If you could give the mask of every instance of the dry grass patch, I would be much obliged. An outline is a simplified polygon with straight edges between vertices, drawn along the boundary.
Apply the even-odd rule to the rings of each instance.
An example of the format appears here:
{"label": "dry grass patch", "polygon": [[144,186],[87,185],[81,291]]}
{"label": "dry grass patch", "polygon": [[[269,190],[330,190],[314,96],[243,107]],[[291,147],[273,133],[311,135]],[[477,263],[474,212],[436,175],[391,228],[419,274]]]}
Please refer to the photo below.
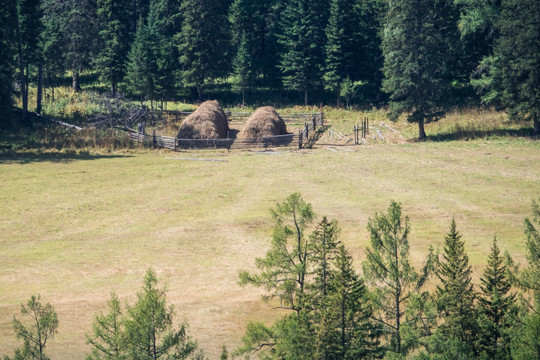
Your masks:
{"label": "dry grass patch", "polygon": [[412,223],[411,254],[416,263],[424,259],[428,245],[442,245],[451,218],[455,217],[477,274],[485,264],[493,235],[497,235],[500,245],[523,263],[525,244],[522,225],[524,217],[529,216],[531,199],[540,197],[540,143],[532,141],[503,139],[490,141],[388,144],[372,144],[337,153],[320,148],[309,151],[284,151],[271,155],[240,151],[190,151],[188,157],[219,158],[228,162],[203,162],[166,159],[171,154],[165,151],[120,153],[82,156],[62,154],[51,156],[32,154],[0,157],[0,217],[0,354],[10,354],[18,344],[11,328],[11,319],[30,295],[40,293],[44,301],[53,304],[59,313],[60,334],[47,345],[51,358],[80,359],[88,352],[84,334],[90,331],[95,314],[105,307],[111,291],[116,291],[124,302],[133,304],[147,267],[154,267],[161,283],[169,289],[168,301],[177,309],[176,321],[188,320],[192,334],[211,358],[217,358],[224,343],[231,349],[238,344],[248,321],[258,319],[269,322],[281,313],[262,303],[259,289],[238,287],[236,283],[239,270],[254,270],[254,257],[265,255],[271,238],[272,221],[268,209],[294,191],[300,192],[318,214],[337,218],[342,229],[341,238],[351,250],[359,270],[369,239],[365,227],[368,218],[387,209],[391,199],[401,202]]}

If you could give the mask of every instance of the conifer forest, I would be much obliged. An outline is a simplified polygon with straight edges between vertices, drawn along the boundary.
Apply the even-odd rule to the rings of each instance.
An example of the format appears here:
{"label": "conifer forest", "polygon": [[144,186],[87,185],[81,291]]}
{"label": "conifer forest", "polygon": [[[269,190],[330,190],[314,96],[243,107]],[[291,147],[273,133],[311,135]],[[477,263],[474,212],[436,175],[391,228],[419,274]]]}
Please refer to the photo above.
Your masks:
{"label": "conifer forest", "polygon": [[[49,224],[43,239],[56,239],[57,233],[92,241],[110,241],[108,251],[131,249],[143,235],[157,237],[139,249],[145,259],[115,258],[113,263],[145,269],[137,290],[100,279],[89,285],[101,289],[111,284],[109,296],[99,309],[77,308],[71,315],[91,312],[92,326],[79,329],[84,340],[68,344],[89,360],[212,359],[189,326],[170,302],[170,292],[178,299],[185,295],[177,287],[171,290],[161,278],[174,275],[173,265],[156,270],[160,252],[182,252],[177,267],[198,281],[196,272],[212,261],[212,269],[220,268],[219,256],[238,256],[250,238],[264,238],[266,242],[254,244],[248,266],[236,269],[234,296],[241,298],[244,291],[251,291],[249,316],[234,308],[245,328],[225,330],[241,335],[230,343],[219,344],[220,359],[305,360],[407,359],[426,360],[540,359],[540,188],[538,179],[540,120],[540,0],[0,0],[0,181],[22,181],[24,185],[0,191],[0,202],[39,204],[48,212],[49,198],[67,201],[39,219],[74,213],[82,217],[63,227]],[[190,155],[127,146],[117,152],[91,154],[82,150],[46,149],[39,136],[71,137],[71,129],[55,132],[41,120],[48,116],[83,126],[86,114],[78,110],[63,118],[49,109],[66,94],[87,95],[88,107],[121,102],[139,110],[164,110],[168,103],[197,104],[209,99],[241,109],[263,105],[316,108],[322,119],[323,110],[382,111],[389,124],[399,119],[412,128],[413,136],[393,144],[378,142],[363,153],[343,147],[328,147],[313,156],[303,149],[254,153],[217,149],[196,150]],[[51,343],[72,341],[50,297],[60,280],[45,294],[29,294],[9,319],[0,319],[0,357],[5,360],[50,359]],[[457,148],[451,140],[430,138],[425,129],[457,109],[486,109],[525,126],[513,139],[490,144],[463,141]],[[524,192],[530,193],[526,217],[520,217],[520,255],[505,250],[498,236],[490,236],[483,259],[469,257],[466,232],[473,226],[467,220],[485,209],[475,203],[486,202],[483,227],[490,227],[489,211],[515,222],[515,214],[523,215]],[[15,211],[0,207],[0,250],[25,252],[24,226],[39,227],[40,223],[23,220],[36,210],[24,204]],[[168,241],[175,236],[196,236],[202,241],[214,233],[240,237],[231,254],[220,252],[218,241],[196,261],[186,261],[198,244],[186,250],[171,249]],[[411,232],[418,229],[406,213],[411,209],[424,220],[434,213],[445,222],[445,233],[435,235],[434,225],[423,233],[424,249],[410,247]],[[109,175],[96,174],[99,184],[86,188],[86,168],[64,174],[80,155],[85,160],[116,162]],[[159,199],[168,205],[148,207],[137,195],[118,197],[115,191],[148,192],[165,185],[171,194]],[[411,206],[412,200],[399,197],[408,191],[422,198],[422,188],[441,190],[440,204]],[[228,171],[271,183],[255,205],[256,184],[223,175]],[[64,171],[44,186],[39,183],[40,172],[53,162]],[[212,233],[204,233],[210,226],[198,217],[215,210],[216,220],[226,212],[236,215],[216,224]],[[193,222],[155,230],[161,218],[173,213]],[[76,188],[88,202],[71,206],[74,196],[62,197],[63,181]],[[395,201],[360,193],[369,176],[374,189],[394,195]],[[44,254],[65,254],[57,243],[23,259],[30,264]],[[106,250],[92,242],[93,258],[77,247],[71,254],[96,261]],[[475,178],[463,175],[483,162],[500,170],[496,175],[484,169]],[[20,269],[0,256],[0,279],[18,276],[1,267]],[[51,269],[64,261],[77,270],[80,264],[66,256],[50,257]],[[366,201],[371,206],[366,217],[351,215],[351,208]],[[420,165],[412,161],[424,152],[441,152]],[[333,216],[320,215],[308,196],[323,204]],[[271,153],[296,165],[288,167],[263,157]],[[389,177],[411,178],[411,184],[384,182]],[[497,201],[482,194],[494,182]],[[8,143],[13,140],[39,144],[34,149]],[[11,335],[9,347],[1,347],[7,324]],[[516,144],[524,149],[522,159],[518,151],[504,151]],[[361,174],[352,172],[369,162],[370,169]],[[0,303],[2,317],[14,305]],[[156,168],[153,179],[144,179],[145,171]],[[124,235],[123,242],[113,242],[116,230]],[[266,167],[292,173],[284,181],[278,172]],[[361,249],[353,237],[365,234]],[[117,166],[120,161],[128,162],[134,171]],[[113,279],[133,277],[129,270]],[[220,176],[219,186],[211,183],[213,175]],[[12,281],[0,295],[15,289]],[[333,180],[344,185],[332,192]],[[213,336],[221,330],[205,325]],[[193,179],[174,188],[168,184]],[[450,160],[444,153],[461,152]],[[516,161],[506,173],[505,162]],[[420,174],[430,169],[428,182]],[[264,199],[265,220],[259,213]],[[469,192],[460,193],[461,180]],[[343,209],[332,203],[338,197]],[[81,177],[74,185],[66,180]]]}

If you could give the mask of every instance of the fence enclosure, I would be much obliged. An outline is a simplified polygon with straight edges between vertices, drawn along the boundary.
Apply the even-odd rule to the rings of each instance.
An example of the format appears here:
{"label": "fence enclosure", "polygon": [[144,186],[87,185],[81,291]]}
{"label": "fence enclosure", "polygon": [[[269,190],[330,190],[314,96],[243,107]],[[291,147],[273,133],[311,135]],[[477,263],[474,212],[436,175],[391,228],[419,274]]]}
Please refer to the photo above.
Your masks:
{"label": "fence enclosure", "polygon": [[[152,135],[145,134],[131,129],[127,129],[132,140],[142,143],[145,146],[157,148],[166,148],[172,150],[195,148],[222,148],[231,149],[254,148],[291,147],[297,147],[301,149],[310,145],[310,141],[316,137],[317,129],[324,126],[324,114],[322,113],[302,114],[288,114],[282,118],[287,122],[297,122],[302,119],[306,121],[303,128],[299,130],[298,134],[291,133],[283,135],[272,136],[252,139],[235,139],[231,138],[213,139],[180,139],[156,134],[154,129]],[[226,112],[228,119],[247,119],[252,113],[247,113]],[[166,113],[170,116],[173,115],[177,119],[181,116],[186,116],[191,114],[187,112],[165,111],[160,111]]]}

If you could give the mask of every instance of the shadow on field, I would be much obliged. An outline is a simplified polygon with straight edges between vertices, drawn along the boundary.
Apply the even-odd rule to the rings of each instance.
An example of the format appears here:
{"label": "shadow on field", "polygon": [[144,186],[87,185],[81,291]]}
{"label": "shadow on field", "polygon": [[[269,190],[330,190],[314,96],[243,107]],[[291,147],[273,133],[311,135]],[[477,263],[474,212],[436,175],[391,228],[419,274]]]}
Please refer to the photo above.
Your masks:
{"label": "shadow on field", "polygon": [[105,159],[124,158],[133,157],[130,155],[107,155],[91,154],[84,152],[76,154],[54,153],[18,153],[0,154],[0,165],[11,164],[27,164],[43,162],[60,163],[69,163],[79,161],[84,161]]}
{"label": "shadow on field", "polygon": [[493,137],[533,137],[533,129],[529,127],[522,127],[517,129],[494,129],[490,130],[468,129],[456,129],[455,131],[446,133],[432,135],[428,135],[427,139],[431,141],[440,142],[459,140],[485,139]]}

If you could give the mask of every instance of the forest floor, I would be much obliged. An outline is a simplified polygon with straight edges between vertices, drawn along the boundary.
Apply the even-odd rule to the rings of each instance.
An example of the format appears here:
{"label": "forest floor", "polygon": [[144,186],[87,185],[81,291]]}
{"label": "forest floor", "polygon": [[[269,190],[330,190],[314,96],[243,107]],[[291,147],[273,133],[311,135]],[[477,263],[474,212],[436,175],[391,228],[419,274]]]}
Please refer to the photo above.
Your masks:
{"label": "forest floor", "polygon": [[[369,242],[366,226],[368,218],[387,209],[392,199],[401,202],[413,228],[410,236],[411,256],[416,266],[420,265],[430,246],[440,247],[453,217],[463,237],[477,281],[486,262],[493,237],[497,236],[499,246],[510,253],[517,262],[524,263],[525,239],[522,220],[531,214],[531,200],[540,197],[540,142],[520,136],[523,124],[499,125],[505,121],[499,113],[469,112],[466,116],[452,113],[446,120],[426,126],[430,142],[414,142],[416,126],[404,122],[390,123],[381,111],[370,114],[372,124],[384,129],[385,141],[366,138],[366,144],[358,146],[334,146],[337,140],[326,135],[310,150],[277,149],[272,152],[200,150],[178,152],[142,150],[65,152],[47,151],[16,151],[0,156],[0,324],[0,356],[9,355],[21,343],[15,338],[11,325],[13,315],[19,316],[20,304],[39,292],[43,301],[51,303],[58,312],[60,324],[58,335],[46,345],[48,356],[59,359],[82,359],[89,350],[85,340],[96,314],[105,310],[111,291],[116,292],[123,303],[134,304],[146,269],[154,268],[161,284],[168,289],[168,303],[176,307],[175,323],[189,322],[189,332],[211,359],[217,359],[224,343],[231,352],[238,345],[248,322],[254,320],[269,322],[284,313],[260,300],[261,290],[237,285],[240,270],[253,270],[255,257],[264,255],[270,244],[273,223],[268,210],[293,192],[300,192],[305,200],[311,203],[319,219],[323,215],[339,220],[341,239],[350,250],[359,271]],[[352,137],[352,126],[363,119],[364,113],[337,110],[327,118],[335,132]]]}

